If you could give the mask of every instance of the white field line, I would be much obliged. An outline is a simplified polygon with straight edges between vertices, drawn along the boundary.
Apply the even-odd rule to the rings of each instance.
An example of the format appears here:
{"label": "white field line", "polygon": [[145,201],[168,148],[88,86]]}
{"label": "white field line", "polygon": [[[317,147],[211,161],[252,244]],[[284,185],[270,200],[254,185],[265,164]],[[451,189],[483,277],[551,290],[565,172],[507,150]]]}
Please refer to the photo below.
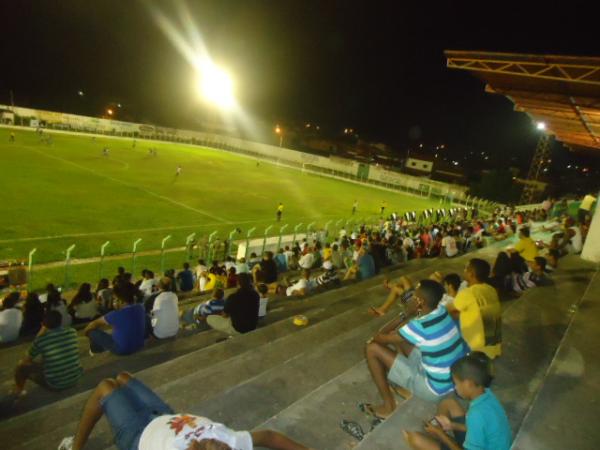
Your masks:
{"label": "white field line", "polygon": [[[86,233],[76,233],[57,235],[20,238],[0,240],[0,244],[5,244],[23,242],[29,242],[58,239],[88,237],[102,235],[115,235],[140,232],[166,231],[188,229],[203,228],[222,225],[221,221],[209,223],[164,227],[146,228],[106,231],[98,231]],[[235,225],[242,225],[266,223],[271,223],[272,219],[252,219],[254,220],[238,221],[231,224]],[[301,217],[297,220],[316,220],[329,217],[340,217],[337,215],[322,215],[318,217],[313,216],[307,217]],[[287,222],[280,222],[282,227]]]}
{"label": "white field line", "polygon": [[142,187],[98,172],[92,169],[63,158],[43,152],[35,147],[27,146],[21,146],[21,147],[37,153],[45,157],[57,160],[63,163],[68,164],[93,174],[98,177],[110,180],[111,181],[143,192],[149,195],[182,208],[189,210],[218,221],[222,223],[231,224],[234,222],[193,207],[181,202],[179,202],[168,197],[164,196]]}

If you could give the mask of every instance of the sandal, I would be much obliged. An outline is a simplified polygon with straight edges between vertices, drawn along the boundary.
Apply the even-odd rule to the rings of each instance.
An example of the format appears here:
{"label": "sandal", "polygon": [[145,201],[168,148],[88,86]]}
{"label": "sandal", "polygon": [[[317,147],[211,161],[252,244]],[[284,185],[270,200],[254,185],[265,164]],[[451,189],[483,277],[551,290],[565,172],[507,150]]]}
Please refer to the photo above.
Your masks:
{"label": "sandal", "polygon": [[381,422],[387,419],[388,417],[379,416],[375,411],[372,404],[368,403],[359,403],[358,406],[359,410],[366,414],[367,415],[375,419],[376,421]]}
{"label": "sandal", "polygon": [[359,441],[364,440],[365,434],[361,426],[356,422],[342,419],[340,426],[341,429]]}
{"label": "sandal", "polygon": [[411,392],[404,388],[391,384],[389,386],[392,391],[397,395],[405,400],[409,400],[412,396],[412,392]]}

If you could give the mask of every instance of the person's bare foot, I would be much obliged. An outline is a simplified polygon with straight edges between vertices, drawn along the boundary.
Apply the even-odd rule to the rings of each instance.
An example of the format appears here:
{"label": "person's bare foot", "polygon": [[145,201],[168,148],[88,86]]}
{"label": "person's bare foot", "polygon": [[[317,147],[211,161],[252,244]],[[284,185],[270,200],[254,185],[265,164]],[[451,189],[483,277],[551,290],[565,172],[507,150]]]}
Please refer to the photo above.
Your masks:
{"label": "person's bare foot", "polygon": [[409,400],[412,396],[412,392],[403,387],[394,385],[390,385],[390,389],[396,394],[405,400]]}
{"label": "person's bare foot", "polygon": [[370,405],[373,412],[375,416],[382,419],[386,419],[390,417],[393,413],[395,411],[396,407],[391,408],[385,405]]}

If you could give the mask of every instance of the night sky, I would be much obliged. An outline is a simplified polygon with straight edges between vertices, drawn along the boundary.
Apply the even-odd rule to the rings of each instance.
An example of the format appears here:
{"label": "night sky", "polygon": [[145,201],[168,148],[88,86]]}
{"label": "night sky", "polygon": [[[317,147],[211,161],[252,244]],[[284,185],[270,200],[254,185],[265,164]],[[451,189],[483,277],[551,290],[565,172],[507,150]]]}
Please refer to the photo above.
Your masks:
{"label": "night sky", "polygon": [[[391,144],[401,152],[408,146],[446,144],[451,155],[469,155],[471,151],[485,151],[505,160],[508,155],[522,162],[528,161],[537,139],[527,116],[512,111],[512,104],[505,98],[483,93],[484,84],[467,72],[447,70],[443,49],[479,50],[600,56],[597,17],[590,12],[590,2],[562,2],[559,9],[551,2],[438,2],[290,0],[187,1],[193,19],[215,61],[229,68],[236,81],[237,96],[245,111],[268,122],[313,122],[330,133],[352,126],[361,136]],[[150,4],[176,20],[176,9],[172,1],[150,2],[122,0],[83,1],[79,0],[19,0],[0,4],[2,24],[0,103],[8,103],[10,88],[18,105],[99,116],[108,102],[122,102],[121,118],[184,128],[196,126],[203,111],[194,93],[192,69],[155,25],[147,9]],[[80,89],[86,93],[82,98],[76,94]]]}

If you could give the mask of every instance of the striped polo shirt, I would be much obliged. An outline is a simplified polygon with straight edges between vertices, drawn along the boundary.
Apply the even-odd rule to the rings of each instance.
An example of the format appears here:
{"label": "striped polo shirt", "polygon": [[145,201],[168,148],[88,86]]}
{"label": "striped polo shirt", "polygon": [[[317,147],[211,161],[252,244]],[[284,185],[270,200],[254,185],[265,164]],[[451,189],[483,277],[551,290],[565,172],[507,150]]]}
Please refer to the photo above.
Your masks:
{"label": "striped polo shirt", "polygon": [[420,350],[422,357],[422,365],[427,378],[427,384],[431,391],[437,395],[445,395],[453,390],[453,383],[450,370],[453,363],[467,353],[467,347],[462,338],[458,326],[450,316],[444,306],[439,305],[435,310],[426,315],[413,319],[399,330],[400,336]]}
{"label": "striped polo shirt", "polygon": [[46,382],[51,388],[58,389],[64,389],[72,386],[77,383],[83,372],[82,367],[80,363],[77,332],[72,328],[59,327],[50,330],[35,338],[29,350],[29,357],[34,358],[41,354],[43,361],[43,369]]}

